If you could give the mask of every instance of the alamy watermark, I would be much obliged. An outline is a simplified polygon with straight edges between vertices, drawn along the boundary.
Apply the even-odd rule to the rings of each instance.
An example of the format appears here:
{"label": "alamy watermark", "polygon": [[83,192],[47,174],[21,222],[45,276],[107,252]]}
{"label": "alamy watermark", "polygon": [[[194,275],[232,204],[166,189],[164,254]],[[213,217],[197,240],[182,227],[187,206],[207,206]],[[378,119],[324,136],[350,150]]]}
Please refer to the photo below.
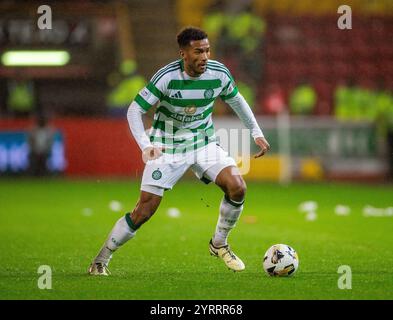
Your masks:
{"label": "alamy watermark", "polygon": [[[225,129],[223,128],[216,130],[212,127],[205,129],[192,129],[186,128],[176,129],[176,125],[170,120],[162,121],[159,129],[155,128],[147,129],[145,132],[155,147],[162,149],[162,155],[154,160],[157,164],[167,164],[183,162],[186,164],[192,165],[196,163],[200,160],[215,163],[225,159],[228,155],[234,158],[241,174],[246,174],[250,171],[251,147],[251,138],[249,129]],[[149,159],[147,156],[142,159],[146,163]]]}
{"label": "alamy watermark", "polygon": [[46,265],[42,265],[38,267],[37,273],[40,275],[38,279],[37,284],[38,288],[42,290],[47,289],[52,289],[52,270],[50,266]]}
{"label": "alamy watermark", "polygon": [[343,290],[348,289],[352,289],[352,274],[351,267],[347,265],[340,265],[337,271],[338,274],[342,274],[341,275],[338,280],[338,282],[337,284],[339,289]]}
{"label": "alamy watermark", "polygon": [[40,30],[51,29],[52,29],[52,11],[50,6],[48,5],[40,5],[37,10],[37,13],[42,15],[38,18],[37,23],[37,25]]}
{"label": "alamy watermark", "polygon": [[338,18],[337,24],[338,28],[342,30],[348,29],[352,29],[352,10],[350,6],[346,5],[340,5],[342,6],[338,7],[337,13],[339,14],[343,14]]}

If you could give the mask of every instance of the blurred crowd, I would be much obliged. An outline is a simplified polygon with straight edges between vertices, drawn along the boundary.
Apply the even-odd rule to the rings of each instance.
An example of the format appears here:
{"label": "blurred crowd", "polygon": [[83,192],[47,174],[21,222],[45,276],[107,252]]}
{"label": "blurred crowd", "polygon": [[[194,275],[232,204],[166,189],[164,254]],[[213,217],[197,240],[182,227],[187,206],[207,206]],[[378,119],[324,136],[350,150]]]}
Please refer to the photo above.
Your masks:
{"label": "blurred crowd", "polygon": [[[289,10],[306,10],[306,6],[298,7],[285,0],[276,2],[217,0],[204,0],[197,3],[185,0],[176,3],[183,17],[178,17],[178,30],[185,21],[190,21],[208,32],[212,50],[212,58],[225,63],[232,73],[241,92],[257,115],[273,115],[283,111],[296,115],[329,115],[344,121],[360,120],[379,121],[388,125],[393,117],[392,74],[393,43],[383,41],[393,28],[391,16],[381,17],[379,22],[371,21],[369,30],[363,25],[353,27],[359,29],[356,33],[337,32],[337,27],[332,25],[337,16],[330,20],[323,17],[305,18],[287,15]],[[54,83],[51,90],[45,88],[45,95],[52,91],[53,100],[42,99],[42,87],[40,81],[25,75],[22,69],[15,77],[0,78],[0,115],[8,117],[22,117],[45,114],[53,116],[71,115],[124,117],[129,104],[151,75],[142,72],[138,67],[138,57],[126,58],[120,54],[106,48],[115,58],[97,78],[89,79],[91,88],[79,86],[87,81],[82,78]],[[105,20],[100,26],[104,41],[111,41],[115,27]],[[219,116],[231,114],[231,110],[218,100],[214,113]],[[53,108],[50,104],[59,99],[71,101],[60,109]],[[365,39],[376,39],[372,47],[364,43]],[[103,64],[99,57],[91,57],[93,62]],[[274,10],[283,10],[284,15],[277,14]],[[78,104],[82,95],[87,100]],[[361,38],[368,30],[371,35]],[[91,109],[82,110],[81,104]],[[53,91],[56,87],[61,97]],[[349,37],[352,42],[345,46]],[[355,64],[351,65],[351,60],[355,60]],[[353,71],[347,72],[348,66]]]}
{"label": "blurred crowd", "polygon": [[[193,25],[204,29],[208,34],[212,51],[211,58],[225,64],[231,72],[239,89],[256,115],[275,116],[284,112],[294,116],[325,116],[343,122],[371,122],[376,124],[380,135],[386,138],[393,151],[393,9],[391,0],[370,1],[348,0],[354,14],[352,30],[338,30],[337,25],[339,0],[314,1],[272,0],[177,0],[165,2],[154,0],[144,2],[130,1],[61,1],[53,24],[57,33],[37,31],[35,5],[10,0],[0,4],[0,118],[37,118],[37,129],[47,119],[72,116],[125,119],[128,106],[158,68],[178,58],[175,35],[184,26]],[[30,50],[39,48],[47,50],[60,48],[71,55],[70,64],[56,67],[9,67],[4,64],[2,53],[8,50]],[[232,110],[218,98],[214,110],[214,117],[234,115]],[[36,132],[42,142],[45,131],[32,129],[33,136]],[[73,18],[74,11],[86,13]],[[154,10],[160,5],[160,16]],[[33,161],[39,166],[42,161]]]}

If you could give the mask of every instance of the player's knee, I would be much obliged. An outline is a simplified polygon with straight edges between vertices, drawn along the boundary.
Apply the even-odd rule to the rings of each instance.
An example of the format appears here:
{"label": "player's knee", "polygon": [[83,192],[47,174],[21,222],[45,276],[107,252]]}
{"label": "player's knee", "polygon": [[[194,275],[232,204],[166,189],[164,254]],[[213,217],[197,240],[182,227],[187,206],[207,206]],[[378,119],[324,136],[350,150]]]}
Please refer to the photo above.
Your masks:
{"label": "player's knee", "polygon": [[243,181],[238,181],[238,182],[230,186],[230,188],[228,188],[228,194],[229,198],[235,201],[242,201],[245,197],[246,192],[247,188],[245,182]]}

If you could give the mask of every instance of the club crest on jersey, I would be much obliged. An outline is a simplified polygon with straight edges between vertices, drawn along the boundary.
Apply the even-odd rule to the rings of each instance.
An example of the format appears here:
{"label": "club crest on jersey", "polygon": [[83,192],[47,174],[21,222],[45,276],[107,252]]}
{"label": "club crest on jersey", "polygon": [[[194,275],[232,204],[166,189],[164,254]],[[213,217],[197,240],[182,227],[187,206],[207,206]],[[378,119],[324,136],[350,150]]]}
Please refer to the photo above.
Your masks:
{"label": "club crest on jersey", "polygon": [[214,90],[210,88],[208,89],[206,89],[204,93],[204,97],[207,99],[211,99],[212,98],[214,94]]}
{"label": "club crest on jersey", "polygon": [[161,179],[162,175],[162,172],[158,169],[157,168],[154,172],[153,170],[152,177],[154,180],[158,180]]}
{"label": "club crest on jersey", "polygon": [[191,115],[195,113],[197,108],[195,107],[197,106],[192,105],[190,106],[185,107],[185,109],[184,110],[187,115]]}

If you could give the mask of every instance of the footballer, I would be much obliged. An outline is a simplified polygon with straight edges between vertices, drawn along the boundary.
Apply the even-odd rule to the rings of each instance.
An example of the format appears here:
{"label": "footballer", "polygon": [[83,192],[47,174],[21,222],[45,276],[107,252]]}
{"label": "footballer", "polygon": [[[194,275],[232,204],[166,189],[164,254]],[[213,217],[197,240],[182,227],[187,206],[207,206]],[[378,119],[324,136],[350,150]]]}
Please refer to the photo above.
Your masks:
{"label": "footballer", "polygon": [[[242,212],[246,190],[246,185],[234,160],[217,143],[212,120],[213,102],[219,97],[231,107],[249,130],[259,150],[255,157],[263,156],[270,148],[248,104],[239,91],[229,70],[221,63],[210,59],[210,47],[207,34],[203,30],[193,27],[186,27],[177,36],[181,59],[175,61],[160,69],[137,95],[129,107],[127,115],[130,129],[141,150],[145,165],[140,188],[140,198],[132,212],[128,213],[117,221],[101,249],[91,264],[88,271],[92,275],[109,275],[108,265],[113,253],[121,246],[136,235],[137,231],[156,211],[166,190],[170,190],[189,168],[205,183],[214,182],[224,193],[220,206],[218,221],[214,233],[209,243],[210,254],[220,258],[230,270],[241,271],[245,269],[244,263],[231,249],[227,241],[229,233],[235,226]],[[142,116],[157,103],[159,103],[154,115],[154,119],[150,132],[146,135]]]}

